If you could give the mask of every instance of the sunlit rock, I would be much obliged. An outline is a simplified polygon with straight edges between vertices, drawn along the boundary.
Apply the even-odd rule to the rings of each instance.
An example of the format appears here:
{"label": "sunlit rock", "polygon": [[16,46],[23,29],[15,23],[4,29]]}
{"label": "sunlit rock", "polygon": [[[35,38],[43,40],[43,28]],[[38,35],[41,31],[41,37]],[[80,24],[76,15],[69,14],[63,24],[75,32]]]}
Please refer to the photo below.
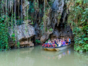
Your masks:
{"label": "sunlit rock", "polygon": [[15,32],[14,33],[12,28],[11,27],[9,31],[10,37],[14,34],[15,34],[16,41],[17,40],[22,41],[20,40],[25,39],[33,37],[35,35],[35,31],[34,27],[29,24],[25,23],[23,23],[23,24],[18,26],[14,26],[14,28]]}

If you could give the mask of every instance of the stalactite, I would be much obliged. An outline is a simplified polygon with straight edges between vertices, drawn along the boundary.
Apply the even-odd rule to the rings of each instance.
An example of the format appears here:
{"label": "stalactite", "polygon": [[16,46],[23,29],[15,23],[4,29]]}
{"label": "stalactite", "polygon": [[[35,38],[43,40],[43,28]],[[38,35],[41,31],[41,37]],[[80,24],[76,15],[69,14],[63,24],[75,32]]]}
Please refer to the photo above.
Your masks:
{"label": "stalactite", "polygon": [[[50,23],[52,24],[51,27],[52,25],[54,30],[51,36],[54,36],[52,37],[56,36],[58,38],[66,38],[67,36],[71,38],[73,41],[72,35],[73,37],[72,31],[69,25],[68,24],[67,20],[68,18],[68,12],[67,5],[65,0],[55,0],[53,4],[52,9],[51,16],[52,14],[51,19],[52,22]],[[68,34],[69,31],[69,36]],[[58,1],[59,1],[59,2],[58,3]],[[58,17],[58,18],[57,19],[57,17]],[[69,28],[68,29],[68,27],[69,27]]]}

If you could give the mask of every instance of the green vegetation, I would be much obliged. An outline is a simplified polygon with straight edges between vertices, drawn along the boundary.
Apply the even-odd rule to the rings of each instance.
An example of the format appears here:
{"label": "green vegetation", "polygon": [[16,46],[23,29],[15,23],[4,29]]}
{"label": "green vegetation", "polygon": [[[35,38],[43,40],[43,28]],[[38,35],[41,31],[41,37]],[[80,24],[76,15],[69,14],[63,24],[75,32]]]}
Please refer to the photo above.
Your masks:
{"label": "green vegetation", "polygon": [[87,0],[76,0],[74,4],[74,5],[71,10],[71,14],[69,15],[69,19],[68,19],[72,26],[73,31],[75,38],[74,39],[75,43],[74,48],[76,51],[84,52],[82,51],[88,51],[88,4]]}
{"label": "green vegetation", "polygon": [[8,27],[6,23],[6,20],[3,20],[5,19],[0,17],[0,49],[2,50],[6,48],[7,50],[9,48],[8,43]]}
{"label": "green vegetation", "polygon": [[15,34],[13,33],[11,37],[12,37],[14,43],[15,41]]}
{"label": "green vegetation", "polygon": [[37,43],[41,43],[41,41],[39,40],[34,41]]}

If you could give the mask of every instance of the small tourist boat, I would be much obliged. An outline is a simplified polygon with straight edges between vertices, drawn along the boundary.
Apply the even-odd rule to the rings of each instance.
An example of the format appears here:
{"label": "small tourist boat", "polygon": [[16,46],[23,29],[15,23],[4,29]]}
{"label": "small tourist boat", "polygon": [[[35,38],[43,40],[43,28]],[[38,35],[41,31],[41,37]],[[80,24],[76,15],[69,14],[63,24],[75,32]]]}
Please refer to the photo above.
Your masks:
{"label": "small tourist boat", "polygon": [[45,46],[41,47],[45,50],[52,51],[56,51],[63,50],[71,46],[71,44],[68,44],[68,45],[57,47],[43,47]]}

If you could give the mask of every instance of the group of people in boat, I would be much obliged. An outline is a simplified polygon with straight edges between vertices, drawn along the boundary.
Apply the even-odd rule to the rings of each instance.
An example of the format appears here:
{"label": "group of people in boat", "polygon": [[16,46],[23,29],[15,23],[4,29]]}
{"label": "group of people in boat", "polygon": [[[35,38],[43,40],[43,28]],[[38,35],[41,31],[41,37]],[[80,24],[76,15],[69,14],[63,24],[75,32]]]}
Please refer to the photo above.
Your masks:
{"label": "group of people in boat", "polygon": [[68,37],[67,39],[61,38],[63,39],[60,39],[56,38],[58,39],[48,40],[45,44],[44,42],[43,46],[48,47],[58,47],[65,46],[69,44],[71,44],[71,39]]}

